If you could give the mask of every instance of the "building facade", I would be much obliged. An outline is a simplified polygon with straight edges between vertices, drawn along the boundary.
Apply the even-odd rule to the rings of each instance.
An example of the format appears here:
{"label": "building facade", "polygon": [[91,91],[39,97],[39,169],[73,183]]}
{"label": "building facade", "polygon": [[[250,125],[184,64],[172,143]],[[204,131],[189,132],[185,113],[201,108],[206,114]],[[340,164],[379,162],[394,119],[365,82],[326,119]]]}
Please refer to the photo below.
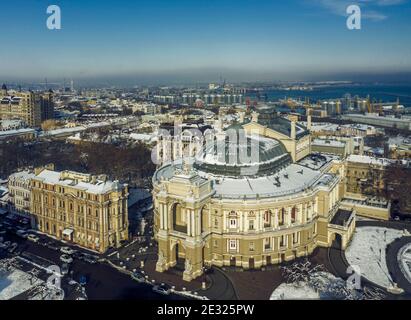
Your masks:
{"label": "building facade", "polygon": [[[217,147],[204,148],[203,152],[193,159],[169,163],[157,170],[153,178],[153,188],[155,227],[155,236],[158,242],[158,258],[156,270],[162,272],[179,264],[184,264],[183,280],[189,281],[201,275],[205,266],[233,266],[249,269],[257,268],[309,255],[319,246],[330,246],[334,240],[339,241],[343,249],[347,246],[355,227],[355,212],[351,210],[343,210],[339,206],[344,188],[340,172],[341,163],[331,166],[328,160],[308,158],[301,164],[294,159],[299,157],[298,152],[293,155],[281,141],[271,137],[248,137],[245,141],[234,144],[225,138],[217,137]],[[257,145],[258,161],[246,162],[235,156],[232,162],[233,154],[239,155],[244,149],[250,155],[253,143]],[[300,139],[308,134],[300,132]],[[215,150],[227,150],[220,153]],[[270,131],[275,127],[273,122]],[[277,134],[285,135],[284,131]]]}
{"label": "building facade", "polygon": [[13,174],[9,176],[8,184],[9,194],[9,210],[14,213],[26,215],[30,215],[31,184],[31,180],[34,176],[34,173],[30,171],[22,171]]}
{"label": "building facade", "polygon": [[8,120],[19,119],[25,122],[26,125],[30,127],[40,127],[42,121],[54,118],[54,108],[52,92],[42,93],[36,93],[32,91],[27,91],[23,92],[17,91],[8,91],[6,86],[3,84],[0,94],[0,120]]}
{"label": "building facade", "polygon": [[30,211],[35,217],[37,226],[40,231],[62,240],[68,241],[93,250],[104,252],[110,247],[119,247],[121,240],[128,240],[128,208],[127,204],[128,194],[128,186],[115,181],[110,181],[104,176],[97,176],[69,171],[56,172],[53,165],[35,169],[35,174],[31,181],[31,196]]}

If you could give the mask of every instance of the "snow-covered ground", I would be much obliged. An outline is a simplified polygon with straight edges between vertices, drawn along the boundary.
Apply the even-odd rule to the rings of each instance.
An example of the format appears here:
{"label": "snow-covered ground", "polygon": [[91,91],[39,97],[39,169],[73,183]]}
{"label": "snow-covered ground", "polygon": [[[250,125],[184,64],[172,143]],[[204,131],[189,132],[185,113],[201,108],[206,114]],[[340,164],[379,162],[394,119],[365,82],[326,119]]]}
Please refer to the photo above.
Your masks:
{"label": "snow-covered ground", "polygon": [[45,279],[40,279],[38,275],[41,271],[41,268],[33,268],[30,272],[25,272],[19,269],[20,268],[19,261],[14,258],[10,259],[6,259],[0,260],[0,300],[8,300],[16,297],[24,293],[21,299],[36,300],[62,300],[64,297],[64,293],[61,289],[46,283]]}
{"label": "snow-covered ground", "polygon": [[44,282],[39,279],[34,277],[25,272],[15,269],[11,271],[0,270],[0,300],[8,300]]}
{"label": "snow-covered ground", "polygon": [[411,283],[411,245],[410,243],[402,247],[398,253],[398,262],[400,266],[400,268],[407,280]]}
{"label": "snow-covered ground", "polygon": [[330,273],[325,271],[320,271],[312,273],[306,281],[302,281],[290,283],[283,283],[275,289],[270,298],[270,300],[311,300],[315,299],[320,300],[345,300],[364,299],[361,291],[352,290],[348,288],[347,283],[342,279],[336,277]]}
{"label": "snow-covered ground", "polygon": [[350,265],[355,265],[359,267],[362,276],[374,283],[387,288],[393,286],[393,281],[390,277],[386,263],[386,251],[387,245],[394,241],[394,240],[403,236],[403,232],[400,230],[391,229],[379,227],[358,227],[348,248],[345,252],[346,258]]}
{"label": "snow-covered ground", "polygon": [[305,300],[320,299],[319,293],[309,286],[308,282],[304,282],[299,284],[293,283],[283,283],[275,289],[270,298],[270,300]]}

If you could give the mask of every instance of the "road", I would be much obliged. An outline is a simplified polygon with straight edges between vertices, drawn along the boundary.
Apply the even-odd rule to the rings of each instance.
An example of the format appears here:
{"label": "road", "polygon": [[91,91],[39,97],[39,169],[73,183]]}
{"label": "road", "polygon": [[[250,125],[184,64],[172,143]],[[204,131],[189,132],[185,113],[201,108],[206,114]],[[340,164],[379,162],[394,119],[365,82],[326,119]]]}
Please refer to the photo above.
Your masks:
{"label": "road", "polygon": [[[85,286],[88,299],[93,300],[118,300],[122,299],[155,300],[182,300],[186,298],[173,294],[166,296],[153,292],[151,286],[147,284],[141,284],[131,279],[129,275],[121,272],[115,269],[104,262],[99,262],[95,264],[86,263],[75,258],[71,265],[70,271],[74,280],[79,282],[81,277],[86,277],[87,281]],[[60,251],[50,249],[40,243],[36,243],[10,235],[9,240],[19,243],[19,248],[22,252],[19,255],[29,260],[36,260],[57,265],[61,266],[60,255]],[[67,289],[67,281],[63,281],[63,289]]]}

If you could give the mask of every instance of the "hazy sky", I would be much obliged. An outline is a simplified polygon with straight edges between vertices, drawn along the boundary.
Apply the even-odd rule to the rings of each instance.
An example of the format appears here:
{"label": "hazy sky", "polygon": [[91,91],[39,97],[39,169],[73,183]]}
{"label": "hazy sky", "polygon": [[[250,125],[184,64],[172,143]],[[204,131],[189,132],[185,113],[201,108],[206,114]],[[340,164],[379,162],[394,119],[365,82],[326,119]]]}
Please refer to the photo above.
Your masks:
{"label": "hazy sky", "polygon": [[[411,71],[411,2],[404,0],[364,0],[360,1],[332,0],[290,0],[286,1],[264,0],[163,0],[108,1],[76,0],[63,1],[38,0],[14,0],[1,2],[0,19],[1,40],[0,51],[0,80],[11,80],[85,78],[169,79],[184,77],[200,81],[218,78],[221,73],[230,80],[262,80],[326,78],[349,78],[356,74],[392,74]],[[346,28],[345,8],[352,3],[360,5],[363,14],[362,31],[351,31]],[[62,12],[62,30],[50,30],[46,29],[47,5],[58,4]]]}

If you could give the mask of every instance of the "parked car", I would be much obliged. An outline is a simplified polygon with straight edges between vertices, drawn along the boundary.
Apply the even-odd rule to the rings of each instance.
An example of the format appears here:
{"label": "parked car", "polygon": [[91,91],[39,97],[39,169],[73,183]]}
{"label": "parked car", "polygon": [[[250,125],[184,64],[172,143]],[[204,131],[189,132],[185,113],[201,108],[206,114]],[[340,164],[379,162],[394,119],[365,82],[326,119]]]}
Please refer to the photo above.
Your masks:
{"label": "parked car", "polygon": [[144,276],[144,275],[139,272],[133,272],[131,276],[132,279],[140,283],[144,283],[146,280]]}
{"label": "parked car", "polygon": [[83,261],[88,262],[86,263],[94,264],[98,262],[98,261],[95,257],[88,255],[84,255],[83,257]]}
{"label": "parked car", "polygon": [[155,292],[164,295],[169,295],[171,292],[171,288],[170,286],[163,283],[160,285],[154,285],[152,289]]}
{"label": "parked car", "polygon": [[61,268],[61,274],[64,275],[68,274],[69,270],[69,265],[67,263],[63,263],[62,267]]}
{"label": "parked car", "polygon": [[27,237],[27,239],[34,242],[38,242],[40,239],[37,235],[31,234],[30,233]]}
{"label": "parked car", "polygon": [[61,247],[60,250],[61,252],[66,254],[69,255],[73,255],[76,251],[72,249],[69,247]]}
{"label": "parked car", "polygon": [[46,245],[47,247],[48,248],[55,251],[59,251],[59,247],[58,247],[52,243],[49,243]]}
{"label": "parked car", "polygon": [[17,230],[16,235],[22,238],[27,238],[28,236],[27,232],[24,230]]}
{"label": "parked car", "polygon": [[73,262],[73,258],[70,256],[66,254],[62,254],[64,255],[60,256],[60,260],[65,263],[69,264]]}

